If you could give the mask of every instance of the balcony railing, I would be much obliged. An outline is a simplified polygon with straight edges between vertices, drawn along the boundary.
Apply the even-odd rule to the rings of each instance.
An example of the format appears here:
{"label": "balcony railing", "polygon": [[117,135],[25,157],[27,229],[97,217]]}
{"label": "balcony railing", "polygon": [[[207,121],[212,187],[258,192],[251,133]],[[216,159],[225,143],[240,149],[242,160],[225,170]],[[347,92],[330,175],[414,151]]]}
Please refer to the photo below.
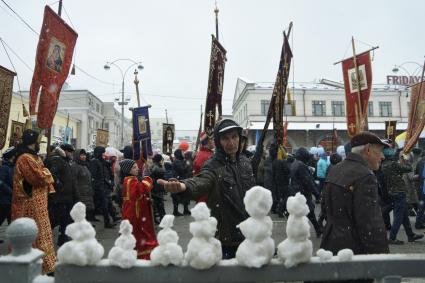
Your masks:
{"label": "balcony railing", "polygon": [[12,248],[11,254],[0,257],[0,282],[39,283],[90,283],[95,282],[114,283],[118,282],[137,283],[148,282],[152,283],[161,282],[219,282],[228,283],[251,282],[321,281],[326,280],[348,280],[370,278],[375,279],[379,282],[393,283],[400,282],[402,278],[414,278],[425,277],[425,255],[421,254],[356,255],[349,261],[339,261],[337,256],[328,261],[322,263],[318,257],[313,257],[309,263],[302,264],[292,268],[286,268],[282,263],[275,259],[269,264],[261,268],[249,268],[237,265],[236,260],[221,261],[219,265],[207,270],[200,271],[187,266],[182,267],[174,266],[163,267],[159,266],[151,266],[149,261],[138,260],[136,266],[128,269],[122,269],[118,267],[109,265],[109,259],[104,259],[94,266],[80,266],[64,264],[56,264],[55,277],[41,276],[42,252],[31,248],[31,244],[36,236],[36,227],[20,227],[14,221],[7,229],[6,236]]}

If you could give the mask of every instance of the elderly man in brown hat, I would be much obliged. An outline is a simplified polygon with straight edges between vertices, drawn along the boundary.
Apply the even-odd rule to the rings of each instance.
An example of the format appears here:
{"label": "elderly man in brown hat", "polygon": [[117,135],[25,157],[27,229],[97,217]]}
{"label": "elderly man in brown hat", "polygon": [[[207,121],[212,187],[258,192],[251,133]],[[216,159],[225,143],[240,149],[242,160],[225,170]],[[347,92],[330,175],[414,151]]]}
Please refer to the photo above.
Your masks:
{"label": "elderly man in brown hat", "polygon": [[43,273],[47,274],[53,272],[56,259],[52,237],[52,233],[48,213],[48,194],[54,192],[53,182],[53,178],[49,170],[45,168],[42,159],[37,155],[40,149],[38,140],[39,134],[32,130],[28,129],[24,131],[22,138],[22,143],[18,145],[16,156],[16,163],[14,172],[13,185],[12,208],[12,220],[22,217],[34,218],[38,228],[38,236],[34,246],[44,252],[43,261]]}
{"label": "elderly man in brown hat", "polygon": [[356,254],[370,254],[389,253],[389,249],[386,230],[378,202],[378,190],[376,178],[372,170],[377,170],[383,158],[383,148],[390,146],[372,132],[362,132],[351,138],[351,151],[347,156],[345,160],[334,166],[327,177],[324,194],[324,199],[327,217],[327,221],[322,241],[321,248],[332,251],[335,255],[341,249],[349,248]]}

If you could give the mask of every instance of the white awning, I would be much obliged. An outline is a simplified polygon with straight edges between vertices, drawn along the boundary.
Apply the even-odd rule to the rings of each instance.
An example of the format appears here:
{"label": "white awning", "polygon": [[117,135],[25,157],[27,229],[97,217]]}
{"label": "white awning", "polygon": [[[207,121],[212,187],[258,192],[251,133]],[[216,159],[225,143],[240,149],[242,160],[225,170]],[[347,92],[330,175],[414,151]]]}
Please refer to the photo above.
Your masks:
{"label": "white awning", "polygon": [[[338,130],[347,130],[347,126],[346,123],[340,123],[318,122],[288,122],[288,131],[293,130],[332,130],[334,127]],[[369,130],[385,130],[385,122],[368,122]],[[263,130],[265,122],[251,122],[249,129],[252,130]],[[407,126],[407,123],[397,123],[397,130],[406,130]],[[273,124],[272,121],[269,125],[269,130],[273,130]]]}

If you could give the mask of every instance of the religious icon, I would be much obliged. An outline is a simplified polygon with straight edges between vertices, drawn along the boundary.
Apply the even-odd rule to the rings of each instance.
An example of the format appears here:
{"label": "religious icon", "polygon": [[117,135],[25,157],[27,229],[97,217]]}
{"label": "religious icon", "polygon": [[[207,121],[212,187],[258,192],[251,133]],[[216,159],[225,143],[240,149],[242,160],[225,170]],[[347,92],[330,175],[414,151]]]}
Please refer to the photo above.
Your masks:
{"label": "religious icon", "polygon": [[63,61],[65,49],[65,45],[57,40],[54,36],[51,40],[50,43],[48,53],[46,64],[47,67],[52,70],[59,73],[61,72],[62,68]]}
{"label": "religious icon", "polygon": [[20,122],[14,121],[12,121],[11,128],[11,132],[10,136],[9,147],[11,146],[15,146],[15,148],[18,144],[22,142],[22,137],[24,126],[24,124]]}
{"label": "religious icon", "polygon": [[138,116],[138,121],[139,135],[141,135],[146,133],[146,124],[147,120],[146,120],[145,116]]}
{"label": "religious icon", "polygon": [[364,90],[367,89],[367,83],[365,65],[362,65],[358,67],[359,71],[359,82],[357,79],[356,69],[354,68],[348,70],[349,76],[350,91],[351,93],[359,91],[359,84],[360,86],[360,90]]}
{"label": "religious icon", "polygon": [[108,144],[109,132],[105,130],[99,129],[97,130],[96,139],[96,146],[101,146],[106,147]]}

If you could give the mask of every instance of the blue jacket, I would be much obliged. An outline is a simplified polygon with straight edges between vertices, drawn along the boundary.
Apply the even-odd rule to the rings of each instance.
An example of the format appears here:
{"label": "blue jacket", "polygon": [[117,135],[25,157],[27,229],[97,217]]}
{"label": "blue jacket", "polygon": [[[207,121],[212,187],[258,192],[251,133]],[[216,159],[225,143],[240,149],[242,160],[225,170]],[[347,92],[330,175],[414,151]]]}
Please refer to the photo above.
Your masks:
{"label": "blue jacket", "polygon": [[9,160],[4,160],[2,166],[0,166],[0,205],[9,204],[10,206],[12,198],[13,182],[13,178],[14,164],[8,161]]}
{"label": "blue jacket", "polygon": [[328,166],[326,158],[327,157],[323,158],[321,157],[317,164],[317,177],[320,178],[325,179],[326,177],[327,170]]}

